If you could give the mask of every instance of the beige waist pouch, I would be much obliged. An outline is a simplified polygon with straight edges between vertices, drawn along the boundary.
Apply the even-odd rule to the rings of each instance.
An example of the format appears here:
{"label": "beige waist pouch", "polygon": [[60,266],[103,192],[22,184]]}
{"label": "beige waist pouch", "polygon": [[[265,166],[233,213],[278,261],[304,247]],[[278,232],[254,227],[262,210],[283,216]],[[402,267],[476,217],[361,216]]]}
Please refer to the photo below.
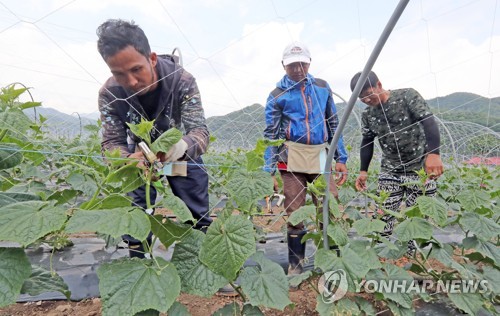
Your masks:
{"label": "beige waist pouch", "polygon": [[297,172],[311,174],[319,174],[324,172],[324,168],[326,161],[326,144],[312,145],[303,144],[289,141],[284,143],[288,150],[287,167],[287,171],[292,172]]}
{"label": "beige waist pouch", "polygon": [[163,174],[169,176],[183,176],[183,177],[187,176],[187,162],[185,161],[175,161],[177,162],[169,163],[165,163],[163,169]]}

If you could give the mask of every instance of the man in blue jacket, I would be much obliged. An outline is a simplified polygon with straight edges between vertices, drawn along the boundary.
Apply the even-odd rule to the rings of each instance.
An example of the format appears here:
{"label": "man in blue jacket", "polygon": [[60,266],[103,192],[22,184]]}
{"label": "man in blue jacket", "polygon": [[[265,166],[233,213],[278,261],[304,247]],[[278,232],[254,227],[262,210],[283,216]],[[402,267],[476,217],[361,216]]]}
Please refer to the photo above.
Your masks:
{"label": "man in blue jacket", "polygon": [[[330,87],[326,81],[312,76],[308,72],[311,61],[311,56],[308,49],[303,43],[293,42],[285,48],[283,53],[282,64],[286,73],[268,97],[265,110],[266,126],[264,133],[264,137],[271,140],[284,139],[285,143],[278,147],[269,147],[265,155],[266,169],[273,173],[278,169],[282,179],[285,198],[284,206],[288,216],[305,204],[307,183],[312,182],[324,172],[326,149],[333,136],[338,124],[338,118]],[[305,251],[305,245],[300,241],[306,233],[303,222],[295,226],[288,224],[288,240],[289,262],[288,275],[302,274]],[[341,185],[347,180],[347,169],[345,164],[347,160],[347,154],[341,137],[335,154],[337,178],[337,183],[330,175],[331,191],[337,197],[336,184]]]}

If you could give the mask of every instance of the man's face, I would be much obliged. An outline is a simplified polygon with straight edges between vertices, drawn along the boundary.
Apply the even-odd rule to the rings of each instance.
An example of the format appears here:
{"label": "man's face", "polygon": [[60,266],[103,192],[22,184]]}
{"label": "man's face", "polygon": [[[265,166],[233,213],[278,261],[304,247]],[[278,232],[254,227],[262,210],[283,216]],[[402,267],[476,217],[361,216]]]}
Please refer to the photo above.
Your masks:
{"label": "man's face", "polygon": [[110,69],[113,76],[118,83],[125,88],[139,95],[142,95],[153,90],[158,86],[155,68],[157,61],[157,57],[155,53],[151,53],[150,57],[148,58],[141,54],[132,46],[128,46],[111,57],[107,58],[106,63]]}
{"label": "man's face", "polygon": [[290,78],[291,79],[296,82],[299,82],[305,79],[307,75],[310,63],[299,62],[295,62],[284,66],[286,73]]}
{"label": "man's face", "polygon": [[361,101],[369,106],[377,106],[381,104],[382,102],[380,98],[381,93],[383,93],[383,90],[379,86],[378,84],[374,87],[370,87],[362,91],[362,92],[359,97]]}

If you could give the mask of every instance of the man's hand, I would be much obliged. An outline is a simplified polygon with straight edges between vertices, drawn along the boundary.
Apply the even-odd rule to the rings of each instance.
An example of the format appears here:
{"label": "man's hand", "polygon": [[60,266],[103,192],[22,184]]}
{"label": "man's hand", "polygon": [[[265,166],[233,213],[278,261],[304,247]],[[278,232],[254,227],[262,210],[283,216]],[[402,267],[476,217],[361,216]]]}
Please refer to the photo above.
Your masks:
{"label": "man's hand", "polygon": [[[150,170],[150,166],[149,166],[145,164],[147,160],[146,158],[141,151],[132,154],[127,157],[129,158],[136,159],[139,161],[137,165],[137,167],[143,170],[144,170],[144,175],[147,179],[148,178]],[[156,181],[160,178],[159,177],[153,173],[151,176],[151,181]]]}
{"label": "man's hand", "polygon": [[167,163],[177,161],[182,157],[184,156],[188,148],[188,144],[183,140],[181,139],[180,141],[173,145],[167,153],[158,153],[157,156],[160,160],[161,162],[165,162]]}
{"label": "man's hand", "polygon": [[278,193],[279,191],[279,184],[276,178],[277,177],[273,175],[272,177],[273,181],[273,188],[275,193]]}
{"label": "man's hand", "polygon": [[145,157],[141,151],[139,151],[129,155],[128,158],[133,159],[135,159],[139,161],[137,165],[137,167],[142,169],[147,171],[148,167],[145,163],[146,162],[146,158]]}
{"label": "man's hand", "polygon": [[355,186],[358,191],[362,191],[366,190],[367,187],[366,184],[368,176],[367,172],[365,171],[361,171],[357,179],[356,178]]}
{"label": "man's hand", "polygon": [[336,178],[336,184],[339,186],[346,182],[348,174],[347,175],[348,171],[346,165],[343,163],[337,163],[335,164]]}
{"label": "man's hand", "polygon": [[436,154],[428,154],[425,161],[425,170],[430,179],[436,179],[443,174],[444,170],[443,164],[441,160],[440,155]]}

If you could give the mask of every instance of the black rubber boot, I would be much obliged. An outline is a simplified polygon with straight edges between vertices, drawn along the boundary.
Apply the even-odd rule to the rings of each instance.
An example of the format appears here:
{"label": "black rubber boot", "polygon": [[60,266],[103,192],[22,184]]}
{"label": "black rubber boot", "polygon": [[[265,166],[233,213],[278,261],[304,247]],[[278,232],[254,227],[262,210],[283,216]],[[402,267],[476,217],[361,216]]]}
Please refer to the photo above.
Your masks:
{"label": "black rubber boot", "polygon": [[341,255],[341,253],[338,245],[332,245],[331,247],[330,245],[330,250],[335,250],[336,252],[337,257],[340,257]]}
{"label": "black rubber boot", "polygon": [[[129,241],[128,243],[129,253],[129,257],[131,258],[135,258],[144,259],[145,257],[145,252],[144,245],[140,242],[136,241],[138,242]],[[152,239],[148,237],[146,240],[146,242],[149,249],[151,247]]]}
{"label": "black rubber boot", "polygon": [[306,233],[306,231],[298,230],[293,230],[287,232],[288,252],[289,264],[288,271],[288,275],[297,275],[303,273],[303,261],[305,256],[305,252],[306,244],[301,242],[301,240]]}
{"label": "black rubber boot", "polygon": [[129,251],[129,257],[131,258],[135,258],[144,259],[145,257],[145,253],[144,248],[142,244],[130,244],[128,245]]}

